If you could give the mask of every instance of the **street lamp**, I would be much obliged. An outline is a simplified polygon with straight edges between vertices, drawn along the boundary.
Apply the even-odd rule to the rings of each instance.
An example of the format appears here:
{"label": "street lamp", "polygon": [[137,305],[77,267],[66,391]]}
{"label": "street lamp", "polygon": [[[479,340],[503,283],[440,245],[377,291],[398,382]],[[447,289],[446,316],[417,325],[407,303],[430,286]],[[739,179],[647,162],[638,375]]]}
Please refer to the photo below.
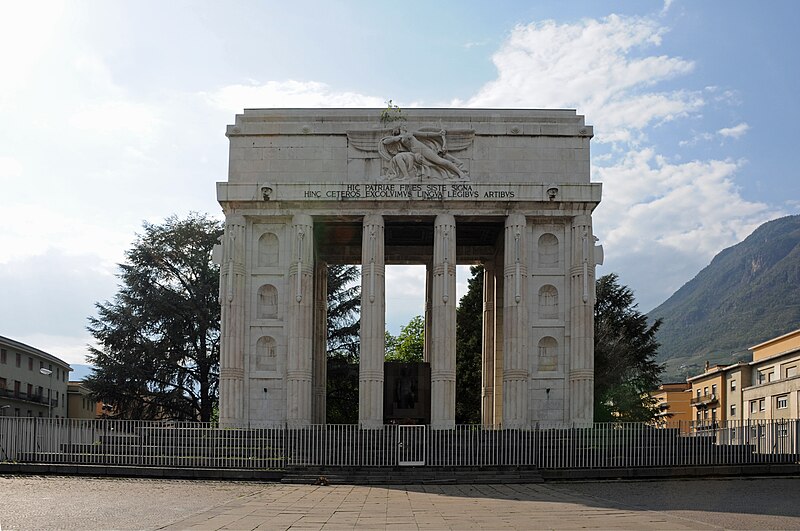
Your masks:
{"label": "street lamp", "polygon": [[49,376],[50,382],[48,392],[49,390],[48,397],[48,418],[52,418],[52,377],[53,371],[49,369],[45,368],[39,368],[39,372],[44,375]]}

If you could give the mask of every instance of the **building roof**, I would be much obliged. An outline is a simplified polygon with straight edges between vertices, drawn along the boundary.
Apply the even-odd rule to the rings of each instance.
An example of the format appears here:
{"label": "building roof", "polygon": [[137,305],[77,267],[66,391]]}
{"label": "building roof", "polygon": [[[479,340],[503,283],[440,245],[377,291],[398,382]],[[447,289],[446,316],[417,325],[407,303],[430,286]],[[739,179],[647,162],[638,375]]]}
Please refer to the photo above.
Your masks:
{"label": "building roof", "polygon": [[31,346],[9,338],[0,335],[0,344],[4,344],[13,349],[30,354],[33,354],[43,358],[51,362],[56,363],[67,369],[69,372],[73,370],[68,363],[51,354]]}

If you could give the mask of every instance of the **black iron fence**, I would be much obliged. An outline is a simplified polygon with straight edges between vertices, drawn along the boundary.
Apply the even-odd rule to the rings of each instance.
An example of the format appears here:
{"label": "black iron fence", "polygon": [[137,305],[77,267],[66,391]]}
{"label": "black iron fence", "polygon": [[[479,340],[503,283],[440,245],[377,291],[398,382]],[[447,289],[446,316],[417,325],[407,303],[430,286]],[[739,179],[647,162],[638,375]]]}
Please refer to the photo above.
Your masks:
{"label": "black iron fence", "polygon": [[314,425],[296,428],[286,426],[226,427],[211,423],[27,418],[0,417],[0,461],[15,462],[111,465],[159,467],[225,468],[279,470],[294,466],[533,466],[545,469],[638,467],[767,463],[796,463],[800,461],[800,420],[745,421],[721,423],[669,423],[659,426],[637,423],[599,423],[588,426],[552,426],[518,430],[504,430],[471,425],[460,425],[448,430],[433,430],[426,426],[387,425],[377,429],[361,429],[355,425]]}

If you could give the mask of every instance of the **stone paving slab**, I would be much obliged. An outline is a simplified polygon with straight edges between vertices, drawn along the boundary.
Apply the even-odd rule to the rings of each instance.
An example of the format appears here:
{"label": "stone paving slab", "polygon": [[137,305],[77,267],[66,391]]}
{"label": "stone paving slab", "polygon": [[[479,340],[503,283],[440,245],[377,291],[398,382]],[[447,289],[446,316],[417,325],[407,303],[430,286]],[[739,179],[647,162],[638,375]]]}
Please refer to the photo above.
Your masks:
{"label": "stone paving slab", "polygon": [[800,506],[796,500],[800,478],[630,482],[626,481],[519,485],[509,485],[313,486],[260,483],[72,477],[0,476],[0,525],[2,529],[89,529],[244,530],[445,529],[794,529],[800,529]]}

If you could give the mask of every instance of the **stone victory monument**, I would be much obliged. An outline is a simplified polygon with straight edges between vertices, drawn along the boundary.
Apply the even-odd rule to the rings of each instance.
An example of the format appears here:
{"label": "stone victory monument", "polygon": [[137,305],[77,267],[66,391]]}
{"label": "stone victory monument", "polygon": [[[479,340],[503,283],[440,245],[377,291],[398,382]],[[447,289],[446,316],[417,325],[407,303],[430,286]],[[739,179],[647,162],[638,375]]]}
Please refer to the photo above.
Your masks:
{"label": "stone victory monument", "polygon": [[217,195],[226,217],[226,230],[215,260],[221,264],[222,342],[220,384],[220,421],[227,426],[285,424],[296,427],[325,423],[326,347],[326,276],[328,264],[360,264],[362,293],[359,383],[359,426],[376,429],[384,424],[385,265],[424,264],[426,268],[425,311],[425,361],[430,363],[431,429],[451,429],[455,424],[457,264],[481,264],[485,267],[482,363],[482,421],[485,426],[522,429],[536,424],[591,423],[593,402],[593,315],[595,266],[602,262],[602,248],[595,244],[591,215],[601,198],[601,184],[590,182],[589,145],[593,130],[572,110],[409,109],[401,112],[405,119],[386,123],[380,109],[246,109],[226,131],[231,144],[228,182],[217,183]]}

